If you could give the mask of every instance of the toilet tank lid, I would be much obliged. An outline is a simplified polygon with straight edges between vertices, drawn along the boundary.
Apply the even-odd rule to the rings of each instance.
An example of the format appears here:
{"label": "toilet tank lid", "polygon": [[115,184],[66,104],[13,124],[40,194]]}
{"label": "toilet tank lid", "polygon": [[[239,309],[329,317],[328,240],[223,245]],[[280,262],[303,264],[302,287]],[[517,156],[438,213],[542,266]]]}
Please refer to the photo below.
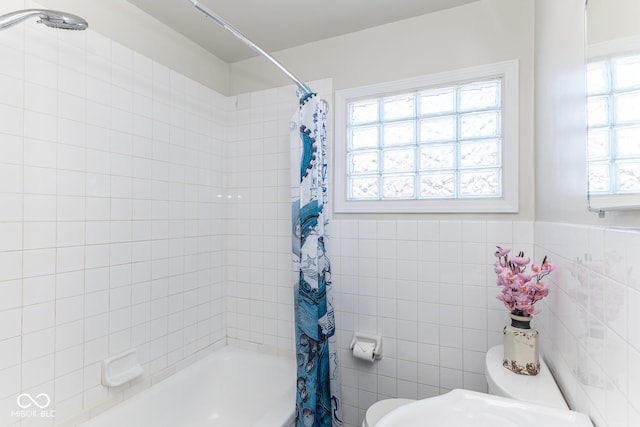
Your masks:
{"label": "toilet tank lid", "polygon": [[539,374],[534,376],[516,374],[502,366],[504,350],[501,344],[490,349],[487,353],[485,370],[490,393],[523,401],[564,409],[569,409],[568,406],[549,369],[542,359],[540,361],[541,366]]}

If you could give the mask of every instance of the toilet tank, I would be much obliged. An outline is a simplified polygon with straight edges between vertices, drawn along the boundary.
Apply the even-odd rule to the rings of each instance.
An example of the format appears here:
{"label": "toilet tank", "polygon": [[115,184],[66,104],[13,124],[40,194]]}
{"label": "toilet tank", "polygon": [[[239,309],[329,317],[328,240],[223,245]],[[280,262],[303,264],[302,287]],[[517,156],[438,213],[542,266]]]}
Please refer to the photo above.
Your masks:
{"label": "toilet tank", "polygon": [[490,394],[553,407],[563,409],[569,409],[567,404],[558,386],[549,369],[542,359],[540,362],[540,374],[533,376],[523,375],[517,374],[503,367],[503,346],[499,345],[491,348],[487,353],[485,371]]}

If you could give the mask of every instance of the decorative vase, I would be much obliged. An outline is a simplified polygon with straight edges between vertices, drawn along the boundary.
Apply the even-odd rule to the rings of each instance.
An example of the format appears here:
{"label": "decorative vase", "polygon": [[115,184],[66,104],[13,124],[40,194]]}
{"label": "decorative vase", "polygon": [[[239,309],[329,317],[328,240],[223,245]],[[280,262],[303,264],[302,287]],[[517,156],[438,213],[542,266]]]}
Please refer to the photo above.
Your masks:
{"label": "decorative vase", "polygon": [[531,328],[530,323],[533,316],[520,316],[510,313],[511,325],[505,326],[503,330],[504,348],[503,366],[517,374],[528,375],[537,375],[540,371],[538,340],[538,331]]}

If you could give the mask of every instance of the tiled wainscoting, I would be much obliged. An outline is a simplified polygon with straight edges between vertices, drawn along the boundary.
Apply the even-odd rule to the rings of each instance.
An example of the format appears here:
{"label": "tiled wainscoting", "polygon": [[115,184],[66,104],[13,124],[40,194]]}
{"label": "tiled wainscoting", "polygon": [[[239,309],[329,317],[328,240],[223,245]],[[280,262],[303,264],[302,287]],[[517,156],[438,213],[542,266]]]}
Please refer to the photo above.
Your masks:
{"label": "tiled wainscoting", "polygon": [[537,325],[541,332],[542,348],[561,383],[566,398],[576,410],[589,414],[597,427],[620,427],[640,425],[640,329],[635,312],[640,303],[640,230],[609,228],[538,222],[535,229],[536,253],[549,255],[556,263],[558,269],[552,276],[552,293],[545,303]]}
{"label": "tiled wainscoting", "polygon": [[[392,397],[419,399],[438,395],[455,388],[465,388],[480,391],[488,390],[484,375],[484,357],[488,348],[501,342],[503,325],[508,321],[507,312],[495,297],[498,291],[493,270],[495,246],[511,247],[533,254],[533,222],[489,221],[358,220],[335,220],[332,225],[333,279],[339,294],[337,305],[337,321],[340,339],[346,426],[359,427],[366,408],[377,400]],[[384,355],[382,360],[373,364],[354,359],[348,349],[354,330],[383,335]]]}

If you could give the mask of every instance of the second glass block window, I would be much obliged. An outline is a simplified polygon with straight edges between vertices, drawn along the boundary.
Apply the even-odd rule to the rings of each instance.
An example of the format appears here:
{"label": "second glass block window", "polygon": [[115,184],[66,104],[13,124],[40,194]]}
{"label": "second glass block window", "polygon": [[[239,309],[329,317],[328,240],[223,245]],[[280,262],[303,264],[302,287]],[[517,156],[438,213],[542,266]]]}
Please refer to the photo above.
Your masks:
{"label": "second glass block window", "polygon": [[347,109],[348,157],[351,163],[348,172],[348,199],[353,200],[486,198],[502,197],[502,79],[492,79],[446,87],[441,87],[350,102]]}
{"label": "second glass block window", "polygon": [[633,54],[599,60],[588,63],[587,79],[588,171],[589,193],[593,195],[621,195],[640,192],[640,55]]}

